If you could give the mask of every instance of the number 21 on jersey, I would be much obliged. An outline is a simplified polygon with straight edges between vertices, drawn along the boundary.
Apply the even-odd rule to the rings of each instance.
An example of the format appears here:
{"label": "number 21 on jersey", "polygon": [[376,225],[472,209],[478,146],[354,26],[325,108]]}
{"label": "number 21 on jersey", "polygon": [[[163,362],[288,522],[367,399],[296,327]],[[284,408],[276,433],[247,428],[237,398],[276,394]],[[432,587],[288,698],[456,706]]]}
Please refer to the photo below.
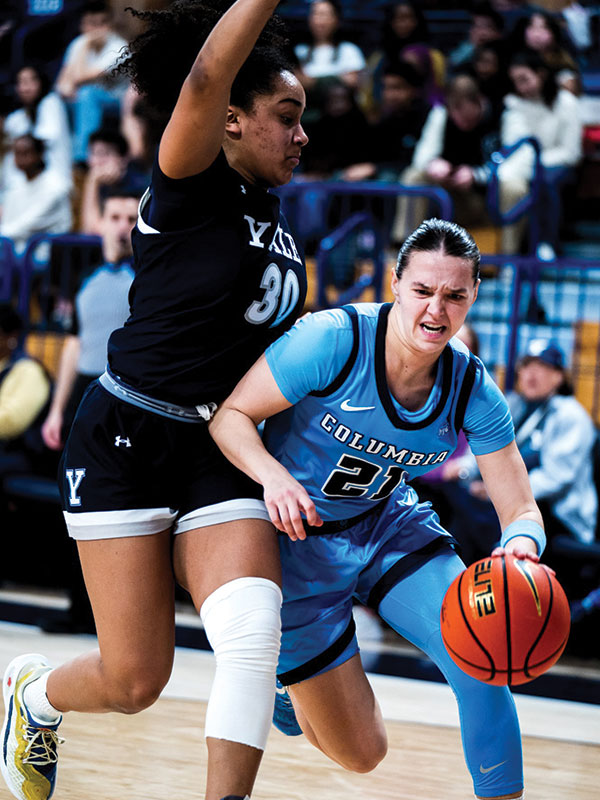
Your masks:
{"label": "number 21 on jersey", "polygon": [[408,473],[399,466],[393,465],[388,467],[383,476],[383,482],[378,486],[373,485],[383,469],[367,460],[343,453],[335,468],[330,474],[322,487],[323,494],[332,497],[364,497],[372,486],[371,492],[366,499],[374,501],[379,501],[388,497]]}

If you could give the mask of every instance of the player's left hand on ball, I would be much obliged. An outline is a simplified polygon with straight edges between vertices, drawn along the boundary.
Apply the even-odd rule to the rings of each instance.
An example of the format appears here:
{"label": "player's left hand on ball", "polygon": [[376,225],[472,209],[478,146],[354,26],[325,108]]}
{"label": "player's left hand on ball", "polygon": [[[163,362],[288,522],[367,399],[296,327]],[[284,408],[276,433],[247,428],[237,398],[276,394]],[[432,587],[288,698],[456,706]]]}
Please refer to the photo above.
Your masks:
{"label": "player's left hand on ball", "polygon": [[540,559],[534,541],[528,537],[516,537],[507,543],[506,547],[497,547],[491,552],[492,557],[500,556],[510,554],[519,559],[529,560],[535,563],[539,563],[546,571],[555,576],[555,572],[548,566],[540,563]]}

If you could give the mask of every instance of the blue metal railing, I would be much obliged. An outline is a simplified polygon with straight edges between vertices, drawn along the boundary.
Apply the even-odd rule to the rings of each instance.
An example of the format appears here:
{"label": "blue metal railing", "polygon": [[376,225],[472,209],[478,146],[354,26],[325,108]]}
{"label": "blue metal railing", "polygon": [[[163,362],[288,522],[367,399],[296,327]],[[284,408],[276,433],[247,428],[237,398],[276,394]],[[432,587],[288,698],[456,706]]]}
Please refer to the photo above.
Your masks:
{"label": "blue metal railing", "polygon": [[0,301],[5,302],[11,302],[13,299],[13,295],[18,277],[17,259],[15,253],[12,240],[6,237],[0,236]]}
{"label": "blue metal railing", "polygon": [[[53,327],[50,315],[52,304],[58,297],[72,299],[74,286],[78,281],[79,276],[99,262],[101,255],[101,238],[97,236],[78,234],[55,234],[41,233],[30,238],[18,265],[21,289],[19,296],[19,310],[24,319],[28,319],[32,293],[35,283],[41,316],[40,328]],[[46,245],[49,252],[47,263],[40,263],[36,257],[40,248]],[[54,327],[62,328],[58,320]],[[54,259],[52,253],[59,253]]]}
{"label": "blue metal railing", "polygon": [[374,288],[375,302],[381,302],[382,295],[385,258],[378,223],[370,213],[360,212],[353,215],[321,241],[316,255],[318,284],[317,301],[320,308],[327,308],[332,305],[327,297],[328,269],[330,254],[357,232],[366,233],[371,242],[370,253],[373,263],[373,270],[369,273],[364,273],[347,289],[339,294],[335,301],[335,305],[343,305],[357,299],[366,288]]}
{"label": "blue metal railing", "polygon": [[396,212],[397,201],[400,196],[424,197],[435,205],[439,217],[452,220],[453,204],[450,195],[443,188],[428,186],[406,186],[402,184],[386,182],[304,182],[298,181],[276,189],[281,198],[283,209],[305,250],[311,235],[319,242],[316,249],[318,280],[317,298],[319,307],[324,308],[331,306],[327,294],[328,284],[336,285],[334,263],[344,248],[350,251],[352,239],[368,233],[371,243],[368,256],[373,263],[371,274],[362,273],[355,282],[347,287],[345,278],[349,273],[353,274],[353,257],[342,253],[347,262],[345,270],[336,270],[341,274],[343,291],[335,300],[336,305],[358,298],[365,288],[373,287],[376,301],[381,299],[386,247]]}
{"label": "blue metal railing", "polygon": [[346,198],[353,197],[365,199],[396,199],[401,196],[413,196],[424,197],[433,202],[438,208],[438,216],[443,219],[452,219],[453,213],[453,202],[448,192],[440,187],[426,186],[408,186],[403,184],[379,181],[365,182],[353,182],[333,181],[327,182],[313,181],[307,182],[297,181],[278,188],[276,192],[281,198],[284,211],[289,217],[288,211],[290,204],[302,198],[304,194],[317,191],[327,195],[329,204],[336,198]]}
{"label": "blue metal railing", "polygon": [[[514,384],[516,362],[530,339],[539,337],[553,338],[565,353],[568,362],[572,364],[576,351],[578,326],[585,322],[597,326],[600,336],[600,260],[580,258],[561,258],[551,262],[540,261],[535,255],[519,256],[489,255],[483,254],[482,268],[494,267],[496,274],[483,280],[478,298],[469,315],[469,320],[479,334],[482,359],[491,367],[503,367],[505,371],[505,389],[511,389]],[[595,387],[591,412],[596,420],[600,414],[600,337],[598,343],[599,350],[594,367]]]}
{"label": "blue metal railing", "polygon": [[[540,156],[541,152],[538,140],[533,137],[524,137],[510,146],[504,147],[492,154],[489,164],[491,171],[491,176],[487,192],[487,206],[489,215],[494,223],[501,226],[513,224],[527,214],[529,219],[529,244],[530,252],[535,252],[539,239],[539,214],[538,209],[543,169]],[[525,147],[531,147],[534,153],[533,170],[528,194],[509,209],[501,210],[500,195],[500,167],[513,155]]]}
{"label": "blue metal railing", "polygon": [[[481,285],[478,299],[469,316],[482,344],[481,355],[485,363],[504,374],[504,387],[513,387],[516,362],[531,338],[542,336],[555,338],[570,362],[576,353],[576,331],[581,322],[600,327],[600,261],[592,258],[560,258],[553,262],[542,262],[533,254],[518,256],[482,254],[482,266],[487,275]],[[358,299],[365,288],[372,288],[376,303],[382,300],[388,239],[380,217],[369,207],[346,214],[341,212],[339,224],[330,227],[315,247],[318,280],[317,297],[318,306],[324,308]],[[29,319],[32,290],[38,315],[35,327],[44,330],[61,330],[61,320],[51,314],[55,298],[71,298],[73,281],[94,250],[99,251],[100,238],[74,234],[60,235],[41,234],[31,240],[23,258],[14,266],[10,242],[0,240],[0,262],[3,266],[0,286],[3,297],[15,297],[18,289],[19,308],[25,320]],[[319,184],[297,183],[280,190],[284,208],[308,190],[317,189],[326,194],[326,206],[337,196],[377,200],[392,200],[393,209],[399,195],[427,195],[439,206],[438,215],[452,218],[452,204],[446,192],[432,187],[405,187],[395,184]],[[585,364],[589,380],[596,379],[593,402],[595,418],[600,420],[600,340],[597,362]],[[55,263],[41,270],[34,260],[34,251],[44,241],[59,249]],[[351,280],[336,285],[331,276],[336,271]],[[337,288],[335,299],[328,297],[328,283]],[[355,263],[359,265],[359,277],[355,280]]]}

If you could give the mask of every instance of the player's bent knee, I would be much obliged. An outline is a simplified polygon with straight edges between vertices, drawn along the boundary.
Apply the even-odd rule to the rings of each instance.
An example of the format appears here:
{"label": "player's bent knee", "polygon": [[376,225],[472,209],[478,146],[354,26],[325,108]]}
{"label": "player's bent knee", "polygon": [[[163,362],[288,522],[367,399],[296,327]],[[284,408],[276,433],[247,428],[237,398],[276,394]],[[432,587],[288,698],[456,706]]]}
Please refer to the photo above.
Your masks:
{"label": "player's bent knee", "polygon": [[374,770],[387,754],[387,742],[382,740],[377,747],[368,749],[363,749],[356,751],[344,756],[340,761],[341,765],[346,769],[352,772],[364,774]]}
{"label": "player's bent knee", "polygon": [[124,665],[116,672],[105,673],[105,685],[109,703],[114,711],[125,714],[135,714],[149,707],[156,702],[169,679],[171,671],[171,665],[160,669],[148,670],[147,666]]}
{"label": "player's bent knee", "polygon": [[335,760],[348,771],[365,774],[374,770],[387,754],[388,748],[387,736],[385,731],[375,732],[371,735],[365,735],[365,731],[356,730],[356,738],[352,742],[348,742],[342,753],[338,754]]}
{"label": "player's bent knee", "polygon": [[111,695],[111,704],[114,710],[121,713],[129,715],[138,713],[153,705],[159,697],[167,681],[154,681],[134,680],[119,687],[115,687]]}
{"label": "player's bent knee", "polygon": [[281,626],[280,617],[281,591],[275,582],[262,578],[247,577],[235,579],[221,586],[206,599],[200,611],[206,634],[215,654],[216,672],[206,716],[205,736],[237,742],[262,750],[265,746],[271,723],[275,685],[275,675],[279,653]]}

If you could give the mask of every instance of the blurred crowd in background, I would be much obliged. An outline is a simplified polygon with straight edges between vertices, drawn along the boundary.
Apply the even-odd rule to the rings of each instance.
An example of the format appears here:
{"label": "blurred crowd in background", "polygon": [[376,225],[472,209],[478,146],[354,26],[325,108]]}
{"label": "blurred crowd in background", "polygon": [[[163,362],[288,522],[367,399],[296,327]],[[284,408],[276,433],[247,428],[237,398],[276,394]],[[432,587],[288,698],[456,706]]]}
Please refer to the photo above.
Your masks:
{"label": "blurred crowd in background", "polygon": [[[505,0],[443,5],[448,14],[443,32],[433,3],[406,1],[396,3],[309,1],[281,3],[280,12],[287,18],[292,46],[308,99],[305,125],[311,140],[296,179],[379,180],[444,186],[455,197],[457,220],[469,225],[485,222],[484,190],[490,177],[489,158],[494,151],[530,135],[538,138],[544,170],[539,254],[549,260],[559,251],[562,219],[561,198],[575,187],[584,144],[584,127],[600,126],[600,103],[585,88],[587,74],[593,77],[598,66],[596,5],[549,0],[535,4]],[[163,123],[116,68],[128,39],[139,31],[141,23],[123,10],[126,3],[31,1],[13,4],[12,13],[0,28],[0,50],[7,58],[0,93],[1,202],[0,233],[12,239],[21,253],[30,235],[41,231],[97,233],[99,199],[108,186],[147,183]],[[500,204],[508,207],[528,192],[532,175],[532,153],[525,149],[504,165],[500,180]],[[520,226],[508,226],[503,235],[502,252],[517,252],[523,245]],[[392,237],[396,242],[405,239],[407,223],[399,209]],[[60,9],[61,26],[45,31],[40,22],[52,20],[51,7]],[[155,8],[167,5],[156,0],[137,5]]]}
{"label": "blurred crowd in background", "polygon": [[[279,10],[287,21],[299,76],[308,94],[304,124],[310,139],[294,181],[375,181],[412,186],[441,186],[454,200],[455,219],[469,228],[489,224],[488,195],[493,154],[527,137],[537,138],[543,170],[538,200],[539,238],[533,244],[538,260],[550,263],[564,252],[566,229],[575,230],[582,214],[593,216],[600,203],[597,168],[600,137],[600,5],[584,2],[497,0],[439,4],[406,0],[401,2],[308,0],[282,3]],[[75,233],[99,236],[97,260],[88,274],[79,275],[58,374],[50,375],[23,351],[22,320],[8,301],[0,310],[0,477],[20,472],[52,476],[57,461],[47,454],[60,452],[78,396],[103,367],[102,355],[108,333],[126,312],[126,295],[132,277],[128,233],[136,218],[132,206],[146,189],[164,123],[117,69],[123,50],[144,24],[125,11],[126,3],[26,0],[5,4],[8,12],[0,22],[0,235],[10,241],[17,257],[24,255],[32,235]],[[598,463],[596,432],[589,415],[569,392],[567,359],[553,340],[539,340],[519,360],[517,390],[511,400],[520,444],[552,539],[584,548],[564,572],[566,589],[583,617],[598,604],[597,504]],[[464,442],[457,456],[419,489],[433,500],[445,524],[462,542],[469,561],[487,554],[499,532]],[[500,212],[511,207],[531,191],[535,152],[526,145],[505,161],[498,174]],[[420,200],[399,199],[389,232],[390,246],[398,246],[427,211]],[[531,248],[524,221],[502,227],[500,251],[508,256]],[[0,512],[4,520],[23,508],[4,495]],[[86,608],[72,623],[72,630],[92,626]],[[97,313],[101,297],[114,297],[113,314]],[[560,573],[564,551],[551,545],[550,560]],[[166,7],[164,0],[139,1],[139,9]],[[82,603],[77,576],[71,582],[73,602]],[[33,463],[31,453],[45,451],[45,457]],[[36,268],[48,268],[41,253]]]}

